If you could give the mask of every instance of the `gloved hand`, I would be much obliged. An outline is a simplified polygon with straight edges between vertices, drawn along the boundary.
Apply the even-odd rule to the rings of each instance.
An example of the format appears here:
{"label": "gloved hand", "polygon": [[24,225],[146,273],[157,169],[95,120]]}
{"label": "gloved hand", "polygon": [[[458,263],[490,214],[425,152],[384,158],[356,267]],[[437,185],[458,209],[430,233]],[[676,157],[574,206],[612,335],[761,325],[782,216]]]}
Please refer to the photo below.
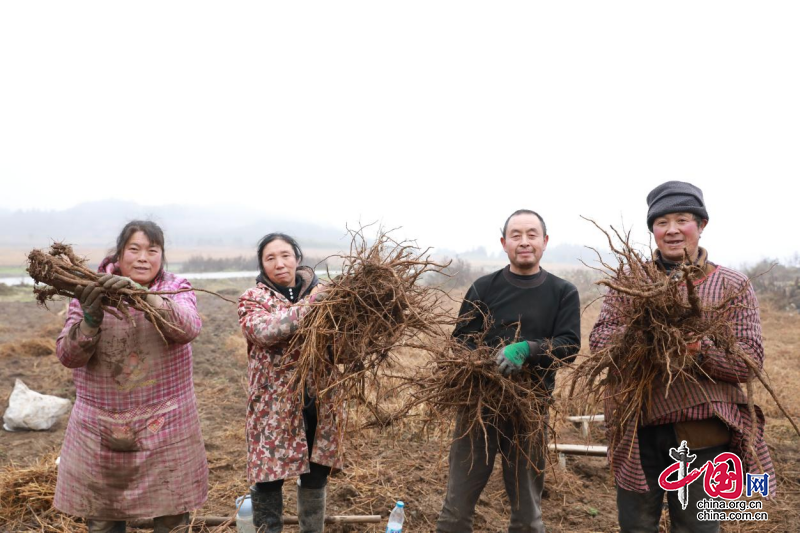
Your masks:
{"label": "gloved hand", "polygon": [[84,315],[83,319],[87,326],[91,328],[98,328],[102,322],[104,315],[102,308],[102,298],[105,292],[103,288],[97,283],[91,283],[83,287],[77,287],[74,291],[75,298],[80,302]]}
{"label": "gloved hand", "polygon": [[[108,274],[101,277],[98,282],[102,284],[103,288],[107,290],[118,290],[127,288],[145,291],[148,291],[148,288],[138,283],[127,277]],[[157,310],[161,310],[163,307],[163,300],[159,295],[151,294],[146,294],[146,302]]]}
{"label": "gloved hand", "polygon": [[141,290],[147,290],[147,288],[135,282],[131,279],[127,277],[119,276],[112,274],[106,274],[99,279],[98,282],[105,290],[119,290],[125,288],[129,288]]}
{"label": "gloved hand", "polygon": [[521,370],[524,363],[531,358],[539,355],[541,351],[541,345],[537,342],[522,341],[508,345],[498,351],[496,355],[496,361],[498,368],[502,375],[507,376],[517,373]]}

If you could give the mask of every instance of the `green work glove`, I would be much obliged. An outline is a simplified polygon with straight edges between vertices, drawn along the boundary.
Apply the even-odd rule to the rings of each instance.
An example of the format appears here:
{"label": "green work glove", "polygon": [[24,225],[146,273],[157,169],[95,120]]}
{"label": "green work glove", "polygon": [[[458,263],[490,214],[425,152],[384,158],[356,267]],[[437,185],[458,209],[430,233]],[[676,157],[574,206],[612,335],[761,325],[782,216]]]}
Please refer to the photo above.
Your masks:
{"label": "green work glove", "polygon": [[499,371],[505,376],[517,373],[522,369],[523,364],[533,356],[537,355],[540,351],[540,347],[539,343],[535,342],[522,341],[508,345],[498,351],[496,357],[496,361]]}
{"label": "green work glove", "polygon": [[102,309],[102,299],[105,291],[101,286],[96,283],[91,283],[83,287],[79,286],[74,290],[74,296],[80,302],[83,313],[83,319],[90,328],[98,328],[103,321],[104,313]]}

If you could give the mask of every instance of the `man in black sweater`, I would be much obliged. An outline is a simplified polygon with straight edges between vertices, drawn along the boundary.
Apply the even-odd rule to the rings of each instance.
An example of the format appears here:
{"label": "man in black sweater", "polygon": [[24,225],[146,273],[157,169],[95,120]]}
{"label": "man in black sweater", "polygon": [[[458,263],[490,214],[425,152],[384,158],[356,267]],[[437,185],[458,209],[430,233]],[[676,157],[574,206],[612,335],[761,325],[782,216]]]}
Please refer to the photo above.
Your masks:
{"label": "man in black sweater", "polygon": [[[483,342],[497,348],[496,359],[499,371],[506,375],[520,372],[524,366],[531,366],[542,381],[541,390],[544,397],[548,397],[554,388],[556,367],[561,362],[571,362],[580,347],[580,305],[578,291],[574,285],[545,271],[539,264],[548,242],[545,222],[536,212],[519,209],[506,220],[501,243],[511,263],[504,268],[477,280],[466,294],[453,336],[472,347],[475,337],[486,331]],[[497,452],[501,452],[504,482],[511,506],[509,533],[544,532],[541,509],[541,496],[544,484],[544,430],[539,442],[523,442],[524,450],[515,450],[513,429],[508,422],[486,427],[486,435],[479,429],[464,435],[464,422],[460,416],[456,423],[456,437],[450,450],[447,494],[437,524],[437,533],[471,532],[475,506],[491,474]]]}

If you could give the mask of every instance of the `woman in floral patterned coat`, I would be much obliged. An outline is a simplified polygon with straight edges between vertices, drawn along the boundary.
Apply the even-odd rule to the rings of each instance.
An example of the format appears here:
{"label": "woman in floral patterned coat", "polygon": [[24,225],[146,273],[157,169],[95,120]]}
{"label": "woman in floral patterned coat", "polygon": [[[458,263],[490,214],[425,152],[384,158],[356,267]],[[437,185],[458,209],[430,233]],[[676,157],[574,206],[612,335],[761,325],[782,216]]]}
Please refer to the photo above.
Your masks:
{"label": "woman in floral patterned coat", "polygon": [[147,302],[177,328],[162,331],[166,341],[140,311],[130,310],[130,318],[117,318],[102,309],[103,287],[120,289],[127,286],[157,291],[174,291],[191,288],[189,282],[164,270],[164,237],[161,229],[151,221],[133,221],[126,225],[118,237],[116,253],[101,263],[99,281],[77,291],[70,305],[65,326],[57,341],[57,355],[62,364],[73,369],[77,396],[62,446],[54,504],[62,512],[86,518],[89,533],[124,533],[128,519],[154,517],[156,533],[165,533],[188,522],[188,513],[202,506],[206,499],[208,470],[193,386],[191,341],[198,335],[201,325],[194,293],[190,291],[169,295],[148,294]]}
{"label": "woman in floral patterned coat", "polygon": [[271,533],[282,532],[283,522],[282,486],[286,478],[299,476],[298,499],[298,514],[301,533],[323,532],[327,478],[332,468],[341,469],[342,461],[336,414],[331,405],[315,401],[306,385],[306,391],[298,391],[290,386],[298,351],[287,352],[288,344],[300,321],[324,294],[312,269],[298,264],[302,259],[302,251],[293,237],[279,233],[272,233],[263,237],[258,246],[260,270],[256,287],[249,289],[240,297],[238,311],[240,324],[248,346],[249,399],[246,419],[248,452],[247,473],[251,488],[254,522],[257,529]]}

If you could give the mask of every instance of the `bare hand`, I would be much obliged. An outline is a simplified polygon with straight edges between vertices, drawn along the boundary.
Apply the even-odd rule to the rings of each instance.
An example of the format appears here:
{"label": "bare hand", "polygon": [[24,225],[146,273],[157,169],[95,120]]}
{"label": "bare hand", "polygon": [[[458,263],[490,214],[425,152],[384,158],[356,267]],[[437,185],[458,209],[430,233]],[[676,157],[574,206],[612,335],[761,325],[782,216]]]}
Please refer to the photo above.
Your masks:
{"label": "bare hand", "polygon": [[329,297],[330,293],[327,289],[327,287],[320,284],[318,284],[311,290],[310,295],[314,297],[314,302],[319,302],[324,300]]}
{"label": "bare hand", "polygon": [[701,340],[694,341],[686,343],[687,350],[687,354],[692,357],[696,356],[700,353],[701,347]]}

